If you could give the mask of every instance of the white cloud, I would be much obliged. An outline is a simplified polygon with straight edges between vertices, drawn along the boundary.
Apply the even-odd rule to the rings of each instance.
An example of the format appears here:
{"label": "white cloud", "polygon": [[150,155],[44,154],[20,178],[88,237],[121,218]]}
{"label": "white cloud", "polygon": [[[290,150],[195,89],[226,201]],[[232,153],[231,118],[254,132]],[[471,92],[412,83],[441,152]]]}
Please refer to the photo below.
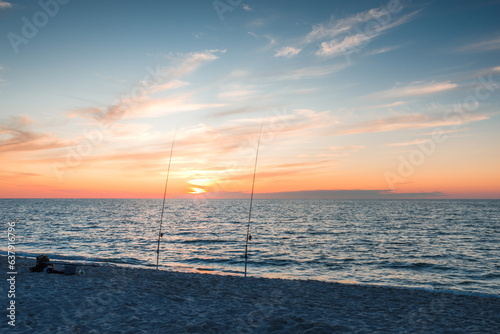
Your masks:
{"label": "white cloud", "polygon": [[[412,20],[421,10],[417,10],[403,16],[399,16],[398,13],[389,13],[385,7],[371,9],[342,19],[336,19],[332,16],[328,23],[321,23],[313,26],[311,32],[306,35],[303,39],[294,46],[290,46],[284,47],[276,52],[275,57],[283,56],[287,57],[291,57],[297,54],[306,46],[312,43],[320,42],[319,50],[314,53],[318,56],[327,57],[334,57],[343,54],[349,54],[353,52],[357,52],[373,39],[394,28]],[[375,50],[367,55],[373,55],[391,51],[398,47],[386,47],[386,48]]]}
{"label": "white cloud", "polygon": [[4,9],[11,8],[13,5],[11,3],[4,1],[2,1],[0,0],[0,9]]}
{"label": "white cloud", "polygon": [[224,90],[222,93],[218,94],[218,98],[221,99],[241,99],[256,94],[258,91],[254,89],[254,87],[253,86],[237,84],[230,84],[223,88]]}
{"label": "white cloud", "polygon": [[[391,20],[391,16],[386,16],[387,12],[384,8],[375,8],[335,22],[332,17],[328,24],[322,24],[314,26],[311,32],[305,38],[303,42],[307,44],[315,41],[329,39],[331,40],[321,42],[321,48],[315,54],[319,56],[326,56],[330,57],[358,50],[371,40],[396,27],[411,21],[421,10],[418,10],[401,17],[395,21]],[[390,51],[390,49],[381,50],[380,53]],[[345,34],[344,37],[337,37]],[[361,29],[357,26],[361,24]]]}
{"label": "white cloud", "polygon": [[164,83],[152,85],[153,86],[149,87],[149,92],[152,94],[158,92],[175,89],[178,88],[189,85],[189,84],[190,83],[179,80],[172,80],[172,81]]}
{"label": "white cloud", "polygon": [[[173,65],[169,67],[156,67],[153,81],[141,81],[130,91],[123,95],[119,100],[108,106],[98,106],[75,112],[70,114],[70,117],[79,116],[86,118],[92,118],[105,123],[113,123],[121,119],[128,118],[157,117],[163,115],[180,112],[207,109],[225,106],[225,104],[201,103],[193,103],[191,94],[173,95],[166,98],[154,98],[152,94],[174,89],[188,85],[190,83],[179,80],[182,76],[193,72],[204,64],[215,60],[219,58],[218,53],[225,53],[227,50],[206,50],[192,53],[169,55],[156,54],[153,56],[171,59]],[[144,92],[138,95],[134,94],[135,90]]]}
{"label": "white cloud", "polygon": [[133,108],[132,112],[128,114],[126,118],[152,118],[175,113],[218,108],[226,106],[226,104],[206,103],[194,103],[188,100],[190,99],[184,96],[177,98],[158,99],[139,104]]}
{"label": "white cloud", "polygon": [[[408,129],[436,128],[457,125],[457,119],[454,117],[445,118],[441,113],[436,112],[434,113],[420,113],[405,115],[400,115],[391,117],[372,120],[348,125],[332,133],[339,135],[356,134],[367,133],[393,131]],[[485,120],[490,118],[490,116],[483,114],[471,114],[466,118],[461,120],[463,125],[473,122]]]}
{"label": "white cloud", "polygon": [[445,82],[416,83],[407,86],[401,87],[395,87],[389,90],[384,91],[376,93],[369,95],[378,98],[395,98],[416,96],[423,95],[431,94],[445,91],[453,89],[459,85],[451,82],[447,81]]}
{"label": "white cloud", "polygon": [[246,11],[252,11],[253,9],[246,4],[243,4],[243,9]]}
{"label": "white cloud", "polygon": [[327,24],[318,24],[313,26],[312,30],[305,38],[305,42],[308,43],[319,40],[324,39],[330,39],[344,33],[348,33],[350,31],[358,24],[375,18],[367,15],[368,11],[363,13],[360,13],[353,16],[342,19],[337,20],[332,16]]}
{"label": "white cloud", "polygon": [[389,52],[398,48],[400,47],[398,46],[394,46],[390,47],[386,47],[378,49],[372,51],[367,54],[368,56],[375,55],[376,55]]}
{"label": "white cloud", "polygon": [[385,8],[381,7],[379,8],[375,8],[341,19],[336,19],[332,16],[327,24],[320,24],[313,26],[312,31],[306,36],[304,41],[308,43],[319,40],[330,39],[342,34],[346,34],[352,32],[359,24],[366,24],[369,22],[377,23],[380,27],[379,29],[384,29],[391,28],[409,21],[418,11],[413,12],[402,17],[398,20],[392,23],[391,22],[391,14],[389,14]]}
{"label": "white cloud", "polygon": [[174,78],[184,74],[191,72],[195,70],[204,63],[212,61],[218,59],[219,57],[218,53],[225,53],[227,50],[219,50],[216,49],[212,50],[207,50],[198,52],[194,52],[186,54],[187,55],[182,54],[180,66],[172,70]]}
{"label": "white cloud", "polygon": [[285,47],[278,50],[276,52],[275,57],[281,57],[279,56],[288,57],[292,57],[296,55],[302,50],[301,48],[289,47]]}
{"label": "white cloud", "polygon": [[321,42],[321,49],[316,52],[317,55],[324,56],[335,56],[341,54],[350,52],[352,50],[357,48],[367,41],[367,36],[364,34],[355,34],[357,35],[349,36],[345,37],[342,41],[334,40],[327,42]]}
{"label": "white cloud", "polygon": [[275,38],[274,38],[270,35],[268,34],[263,35],[265,38],[269,40],[269,44],[266,46],[269,47],[273,46],[277,42]]}
{"label": "white cloud", "polygon": [[[454,133],[466,131],[469,130],[466,128],[464,129],[455,129],[449,130],[443,131],[445,130],[439,131],[439,133],[440,135]],[[427,133],[422,133],[418,135],[425,136],[430,136],[435,135],[435,132],[425,132]]]}
{"label": "white cloud", "polygon": [[396,101],[396,102],[380,105],[376,105],[365,107],[365,109],[383,109],[397,107],[402,106],[406,104],[406,102],[402,101]]}

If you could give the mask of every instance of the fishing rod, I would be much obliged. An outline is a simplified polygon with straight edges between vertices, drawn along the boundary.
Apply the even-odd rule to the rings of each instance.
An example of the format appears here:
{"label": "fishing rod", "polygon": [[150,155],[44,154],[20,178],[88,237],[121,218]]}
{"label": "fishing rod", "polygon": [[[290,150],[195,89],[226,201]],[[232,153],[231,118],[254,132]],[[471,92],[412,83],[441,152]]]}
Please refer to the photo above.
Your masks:
{"label": "fishing rod", "polygon": [[161,215],[159,231],[158,235],[157,248],[157,252],[156,271],[158,271],[159,259],[159,254],[161,238],[163,237],[162,228],[162,224],[164,213],[165,203],[168,184],[170,168],[171,164],[172,156],[175,140],[177,129],[176,129],[174,133],[174,135],[171,147],[169,162],[167,172],[166,180],[164,189],[163,200]]}
{"label": "fishing rod", "polygon": [[248,244],[250,239],[251,241],[251,236],[249,230],[251,221],[252,207],[254,192],[254,188],[256,175],[256,171],[259,151],[260,143],[262,132],[264,121],[263,119],[261,126],[258,141],[257,147],[256,154],[254,169],[252,186],[250,203],[249,214],[248,222],[247,227],[246,241],[245,248],[245,265],[244,276],[246,279],[247,273],[247,269],[248,249]]}

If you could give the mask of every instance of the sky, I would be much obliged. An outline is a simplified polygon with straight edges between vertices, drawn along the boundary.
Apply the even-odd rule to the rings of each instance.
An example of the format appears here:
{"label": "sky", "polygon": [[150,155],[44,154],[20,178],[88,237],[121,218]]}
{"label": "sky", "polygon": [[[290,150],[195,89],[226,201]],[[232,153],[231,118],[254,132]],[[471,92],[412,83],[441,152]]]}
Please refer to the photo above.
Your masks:
{"label": "sky", "polygon": [[500,1],[270,1],[242,0],[131,1],[59,0],[23,1],[0,1],[0,198],[162,198],[168,172],[167,198],[248,198],[251,192],[256,156],[255,198],[420,198],[425,199],[500,198],[500,5]]}

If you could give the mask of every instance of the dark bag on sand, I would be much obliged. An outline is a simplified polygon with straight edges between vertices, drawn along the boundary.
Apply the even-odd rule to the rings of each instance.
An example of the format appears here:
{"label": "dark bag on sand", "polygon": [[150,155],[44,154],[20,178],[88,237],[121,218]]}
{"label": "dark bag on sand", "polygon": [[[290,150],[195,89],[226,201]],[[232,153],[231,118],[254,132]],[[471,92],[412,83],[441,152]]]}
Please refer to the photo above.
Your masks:
{"label": "dark bag on sand", "polygon": [[48,256],[46,255],[40,255],[36,257],[37,261],[37,262],[35,267],[29,267],[30,271],[35,272],[40,272],[44,270],[50,263],[50,260]]}

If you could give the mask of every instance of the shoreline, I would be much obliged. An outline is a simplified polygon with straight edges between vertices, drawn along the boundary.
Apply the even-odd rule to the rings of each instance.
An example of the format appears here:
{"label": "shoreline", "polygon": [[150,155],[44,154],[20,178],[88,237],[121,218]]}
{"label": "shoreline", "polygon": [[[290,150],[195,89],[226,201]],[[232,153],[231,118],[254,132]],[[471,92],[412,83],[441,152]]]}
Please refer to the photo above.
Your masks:
{"label": "shoreline", "polygon": [[[268,279],[289,280],[307,282],[309,281],[336,284],[342,284],[358,286],[379,287],[383,287],[396,289],[421,291],[433,293],[444,293],[468,296],[473,296],[489,298],[500,298],[500,291],[496,294],[480,291],[470,291],[455,289],[447,289],[445,288],[437,289],[429,287],[391,285],[380,283],[371,283],[348,279],[340,280],[336,281],[317,278],[298,278],[291,276],[283,276],[275,273],[271,273],[266,275],[259,274],[255,275],[250,274],[249,277]],[[152,265],[137,264],[124,262],[102,261],[98,259],[84,259],[76,257],[68,257],[47,253],[42,253],[48,255],[53,263],[62,265],[65,263],[82,264],[83,266],[98,267],[108,267],[125,268],[143,270],[156,270],[156,266]],[[163,272],[176,272],[209,275],[243,277],[244,272],[210,270],[206,268],[197,268],[186,265],[177,264],[170,266],[160,266],[159,270]],[[16,254],[17,259],[25,259],[36,263],[36,255],[21,252]],[[1,250],[0,257],[6,257],[7,250]]]}
{"label": "shoreline", "polygon": [[[34,265],[34,259],[16,258],[16,322],[15,331],[21,333],[55,331],[81,333],[121,333],[126,331],[157,333],[177,333],[192,332],[197,333],[303,333],[354,332],[443,332],[448,331],[494,333],[500,331],[500,298],[371,285],[356,285],[318,281],[278,279],[178,272],[104,265],[84,267],[84,276],[31,273],[28,268]],[[2,266],[7,272],[7,257],[1,255]],[[7,316],[3,321],[2,327],[7,328]],[[8,291],[2,286],[2,294],[6,295]],[[55,260],[56,268],[61,268]]]}

